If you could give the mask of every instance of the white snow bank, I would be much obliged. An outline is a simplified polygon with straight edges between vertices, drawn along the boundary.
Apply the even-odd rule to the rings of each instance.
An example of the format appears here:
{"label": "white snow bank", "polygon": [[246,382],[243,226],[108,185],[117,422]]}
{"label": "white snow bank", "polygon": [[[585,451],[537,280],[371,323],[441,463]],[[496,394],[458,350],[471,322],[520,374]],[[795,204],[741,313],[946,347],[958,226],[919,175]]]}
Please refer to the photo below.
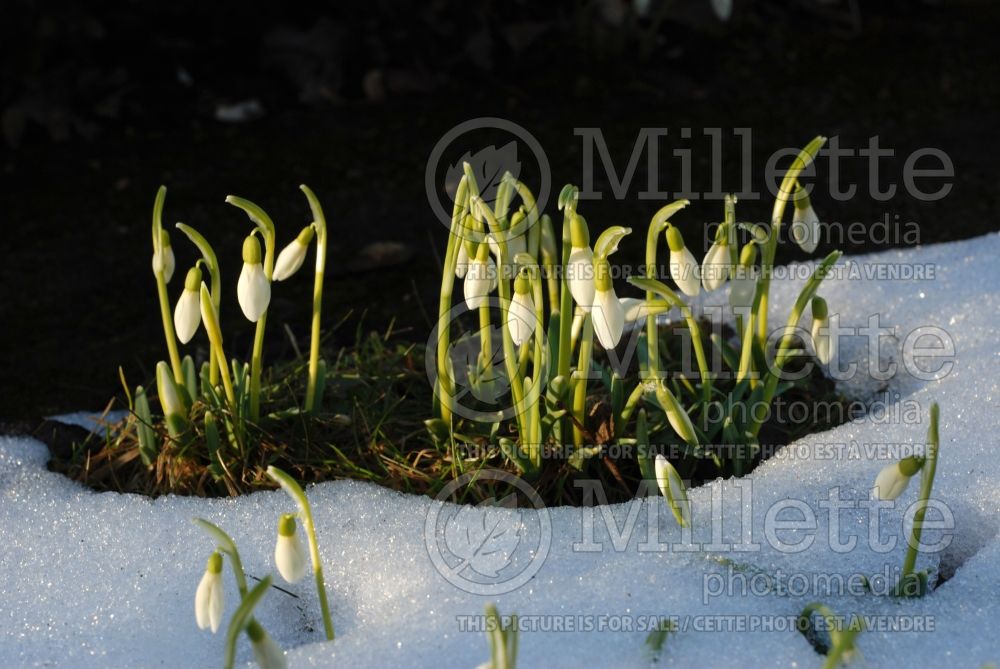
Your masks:
{"label": "white snow bank", "polygon": [[[594,512],[593,535],[588,542],[590,512],[569,508],[550,509],[551,547],[537,574],[514,591],[493,597],[470,594],[447,581],[434,566],[425,543],[425,522],[429,512],[454,513],[456,507],[355,482],[328,483],[310,488],[339,638],[325,644],[315,594],[306,582],[288,588],[298,599],[272,589],[258,610],[260,621],[289,652],[290,667],[473,667],[487,658],[484,634],[462,630],[489,600],[542,630],[521,632],[521,667],[648,667],[640,626],[654,616],[674,616],[683,629],[669,638],[659,664],[666,666],[820,666],[823,659],[785,621],[813,599],[823,599],[840,614],[869,613],[874,623],[933,627],[928,632],[867,631],[858,640],[869,666],[977,666],[1000,660],[1000,641],[993,628],[1000,615],[1000,449],[1000,348],[1000,234],[962,242],[851,258],[858,267],[895,263],[933,267],[933,281],[899,281],[846,278],[828,281],[821,291],[844,325],[863,325],[874,312],[896,329],[898,364],[914,359],[902,346],[907,334],[920,326],[944,327],[954,341],[955,366],[944,378],[925,382],[903,372],[890,381],[891,412],[919,403],[919,424],[869,418],[803,439],[741,481],[718,481],[691,491],[695,532],[684,540],[660,498],[607,507],[621,529],[633,513],[635,528],[616,549],[601,511]],[[46,448],[31,439],[0,438],[0,666],[197,667],[219,665],[223,639],[196,629],[192,597],[212,544],[189,520],[201,515],[227,529],[239,544],[249,575],[270,573],[277,514],[292,509],[283,492],[259,493],[237,499],[146,498],[88,491],[45,469]],[[914,483],[893,510],[881,512],[879,540],[897,536],[896,548],[882,553],[869,538],[871,508],[853,503],[866,500],[877,471],[889,461],[864,452],[865,444],[922,444],[930,401],[941,403],[941,452],[934,497],[947,504],[956,517],[955,539],[944,551],[921,559],[921,566],[940,567],[949,580],[920,600],[801,592],[780,595],[743,593],[726,565],[737,564],[740,574],[806,578],[897,573],[904,549],[900,526],[903,510],[917,498]],[[776,535],[788,545],[814,536],[812,545],[797,554],[777,549],[766,535],[768,510],[781,500],[797,500],[817,518],[817,530],[781,530]],[[517,551],[539,540],[539,512],[521,509],[490,512],[523,523],[520,541],[506,544],[516,570],[531,560]],[[829,540],[831,488],[848,507],[836,513],[843,541],[854,535],[856,547],[839,553]],[[785,312],[801,281],[776,282],[773,317]],[[227,616],[235,608],[236,590],[227,569]],[[707,597],[721,583],[737,585],[734,595]],[[829,459],[824,443],[856,447]],[[731,630],[735,625],[775,625],[780,631]],[[737,552],[720,544],[759,543],[759,550]],[[484,512],[465,513],[461,522],[474,529]],[[599,628],[585,631],[550,631],[558,624]],[[789,509],[780,519],[802,519],[803,510]],[[573,548],[597,543],[604,547],[594,553]],[[250,660],[245,642],[240,659]]]}

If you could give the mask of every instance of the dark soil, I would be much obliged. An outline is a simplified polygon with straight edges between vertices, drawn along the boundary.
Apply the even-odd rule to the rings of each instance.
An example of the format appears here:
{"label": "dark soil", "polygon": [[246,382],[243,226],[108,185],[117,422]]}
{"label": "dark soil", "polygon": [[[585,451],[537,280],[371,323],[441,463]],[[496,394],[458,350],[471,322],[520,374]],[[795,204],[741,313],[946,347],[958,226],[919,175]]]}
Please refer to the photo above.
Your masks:
{"label": "dark soil", "polygon": [[[102,406],[119,391],[119,364],[132,385],[149,381],[155,361],[164,355],[150,262],[149,218],[156,187],[168,185],[166,220],[192,223],[216,244],[226,277],[223,319],[233,354],[247,352],[252,334],[234,300],[240,241],[250,228],[244,214],[222,203],[226,193],[242,194],[264,206],[278,223],[280,240],[289,240],[309,219],[297,184],[309,183],[326,207],[332,243],[326,310],[329,324],[352,312],[352,320],[330,337],[332,346],[354,341],[356,328],[383,330],[394,319],[397,337],[424,340],[437,303],[438,263],[446,232],[428,207],[423,178],[427,158],[438,139],[461,120],[487,115],[509,118],[531,131],[548,153],[555,187],[581,180],[581,141],[574,127],[601,127],[620,174],[642,127],[669,127],[660,151],[690,147],[695,161],[695,189],[707,190],[710,145],[701,128],[752,127],[755,186],[773,149],[802,144],[818,133],[839,137],[843,147],[862,148],[874,134],[897,155],[882,162],[881,182],[900,182],[903,158],[918,147],[940,147],[955,164],[954,188],[948,197],[928,204],[902,194],[883,202],[866,195],[870,166],[862,159],[844,160],[842,178],[862,185],[862,194],[843,203],[818,194],[813,202],[826,220],[871,224],[887,216],[917,223],[920,243],[966,238],[997,229],[996,114],[1000,83],[995,74],[1000,6],[990,2],[864,3],[860,32],[853,35],[803,2],[755,3],[728,29],[667,20],[646,60],[634,43],[576,20],[571,9],[531,10],[516,2],[478,9],[468,25],[448,1],[401,14],[391,1],[361,9],[332,9],[325,23],[319,13],[180,2],[144,13],[130,4],[57,2],[47,9],[21,3],[3,20],[1,108],[36,99],[50,123],[27,122],[15,148],[0,143],[0,371],[0,416],[20,418]],[[302,339],[307,335],[310,281],[299,277],[275,290],[268,356],[288,358],[284,324]],[[642,230],[660,202],[639,199],[644,182],[645,155],[627,197],[580,204],[594,228],[623,223]],[[541,22],[547,31],[528,48],[517,53],[495,33],[485,57],[471,48],[463,33],[522,20]],[[301,31],[319,30],[317,68],[283,66],[273,29],[282,24]],[[409,260],[367,272],[356,267],[362,248],[377,241],[400,242],[412,250]],[[227,125],[212,118],[217,103],[258,97],[265,113],[255,121]],[[690,226],[720,218],[720,202],[695,202],[680,218]],[[764,220],[771,209],[769,199],[741,204],[740,218]],[[911,239],[840,244],[848,253],[883,248]],[[176,235],[179,274],[195,259],[192,250]],[[618,258],[639,261],[641,235],[632,235]],[[735,160],[724,169],[725,189],[740,188],[739,164]],[[680,128],[693,128],[694,139],[680,139]]]}

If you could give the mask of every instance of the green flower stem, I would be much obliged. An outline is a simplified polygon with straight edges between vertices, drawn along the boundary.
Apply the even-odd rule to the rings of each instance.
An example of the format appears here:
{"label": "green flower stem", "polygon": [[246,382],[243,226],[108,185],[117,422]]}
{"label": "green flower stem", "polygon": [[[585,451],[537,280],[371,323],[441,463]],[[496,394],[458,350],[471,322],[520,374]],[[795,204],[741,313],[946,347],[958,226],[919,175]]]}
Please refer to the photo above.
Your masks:
{"label": "green flower stem", "polygon": [[[573,300],[567,279],[563,275],[559,307],[559,342],[557,374],[569,378],[572,351],[571,340],[572,324],[574,317]],[[576,191],[574,187],[573,195],[565,205],[562,235],[561,264],[564,273],[568,265],[571,252],[571,231],[570,222],[576,210]]]}
{"label": "green flower stem", "polygon": [[[176,227],[184,233],[196,246],[202,254],[204,262],[209,272],[211,283],[210,295],[217,315],[220,311],[221,305],[221,277],[216,254],[207,240],[193,228],[183,223],[177,223]],[[210,346],[210,365],[209,369],[211,385],[216,386],[219,382],[219,375],[217,354],[215,348]]]}
{"label": "green flower stem", "polygon": [[308,538],[310,553],[327,639],[333,641],[335,634],[330,613],[318,544],[310,505],[304,492],[296,481],[283,471],[273,466],[268,466],[267,475],[280,485],[284,490],[298,505],[301,519]]}
{"label": "green flower stem", "polygon": [[436,355],[437,371],[436,385],[438,390],[439,414],[441,419],[450,426],[452,417],[452,406],[454,391],[454,381],[451,377],[448,362],[450,339],[450,325],[449,314],[451,309],[459,244],[464,243],[464,233],[463,220],[468,208],[469,185],[467,176],[463,176],[457,188],[442,276],[439,303],[439,313],[437,333],[437,351]]}
{"label": "green flower stem", "polygon": [[[166,280],[161,269],[160,271],[154,271],[162,322],[171,366],[175,382],[181,386],[184,382],[184,378],[181,360],[179,353],[167,289]],[[154,255],[159,254],[163,258],[161,246],[162,242],[162,215],[167,189],[161,185],[155,198],[152,219],[152,234]]]}
{"label": "green flower stem", "polygon": [[578,447],[583,445],[584,435],[579,426],[584,424],[585,416],[588,379],[590,372],[593,348],[593,340],[594,336],[592,315],[588,313],[585,318],[580,342],[577,368],[573,376],[573,415],[576,419],[573,428],[574,445]]}
{"label": "green flower stem", "polygon": [[505,364],[517,419],[518,433],[522,437],[530,432],[526,426],[526,409],[523,392],[523,381],[519,373],[517,355],[509,330],[506,326],[508,320],[511,297],[511,287],[506,268],[514,266],[509,254],[506,236],[500,228],[499,222],[486,204],[477,195],[470,198],[470,208],[479,212],[485,218],[499,249],[498,275],[497,279],[501,314],[499,322],[505,326],[501,328]]}
{"label": "green flower stem", "polygon": [[[270,282],[272,278],[275,256],[275,227],[271,219],[262,208],[246,199],[231,195],[226,197],[226,202],[243,210],[258,227],[263,238],[265,250],[263,267],[266,279]],[[250,420],[255,421],[259,420],[260,408],[260,393],[263,356],[263,347],[268,311],[266,309],[257,322],[251,359],[250,400]]]}
{"label": "green flower stem", "polygon": [[768,305],[770,281],[773,270],[779,234],[786,205],[794,191],[796,180],[814,159],[826,141],[826,137],[817,136],[799,152],[783,179],[773,207],[770,231],[762,253],[761,276],[758,282],[754,305],[758,329],[758,337],[761,347],[765,348],[768,335]]}
{"label": "green flower stem", "polygon": [[220,372],[227,400],[235,418],[239,410],[229,369],[223,346],[223,340],[221,331],[218,321],[218,315],[207,286],[202,282],[201,291],[201,298],[203,305],[207,305],[203,310],[205,328],[210,342],[210,346]]}
{"label": "green flower stem", "polygon": [[933,403],[930,409],[930,423],[927,436],[927,449],[926,458],[921,477],[921,485],[917,509],[914,515],[910,538],[904,560],[900,582],[914,572],[926,511],[933,486],[936,470],[940,440],[938,424],[939,420],[939,407],[937,403]]}
{"label": "green flower stem", "polygon": [[313,218],[313,226],[316,231],[316,256],[311,325],[309,369],[305,405],[305,410],[310,413],[318,411],[316,394],[319,366],[320,332],[323,288],[327,247],[327,227],[324,213],[318,200],[313,191],[303,184],[299,187],[305,195],[309,203]]}
{"label": "green flower stem", "polygon": [[[781,375],[781,371],[791,355],[792,345],[795,340],[793,332],[807,306],[815,295],[820,285],[827,275],[829,270],[842,255],[842,251],[833,251],[817,266],[799,295],[786,323],[785,330],[777,346],[774,364],[768,372],[768,376],[764,388],[763,401],[765,406],[769,406],[774,396]],[[755,437],[759,434],[764,416],[756,419],[755,415],[760,412],[752,412],[749,432]],[[761,313],[757,316],[761,318],[765,315]]]}
{"label": "green flower stem", "polygon": [[[657,279],[657,273],[658,241],[671,216],[688,205],[690,200],[682,199],[662,207],[651,219],[647,233],[645,261],[645,277],[651,279]],[[646,375],[648,379],[657,380],[659,376],[658,326],[656,315],[649,315],[646,322],[647,334],[647,361],[648,367]],[[656,293],[652,290],[646,290],[646,302],[654,300]]]}
{"label": "green flower stem", "polygon": [[536,471],[541,468],[541,444],[542,434],[541,415],[542,393],[546,383],[548,360],[545,359],[545,346],[547,342],[547,337],[544,326],[543,288],[541,275],[537,271],[532,273],[531,281],[536,320],[534,335],[534,352],[532,385],[526,400],[531,408],[531,438],[529,442],[529,458]]}
{"label": "green flower stem", "polygon": [[261,629],[258,623],[252,617],[253,610],[263,597],[272,584],[272,575],[267,575],[248,592],[242,597],[242,601],[232,616],[227,632],[224,665],[224,669],[233,669],[236,655],[236,646],[239,636],[243,631],[247,631],[249,636],[254,637],[249,628],[252,626],[257,630]]}

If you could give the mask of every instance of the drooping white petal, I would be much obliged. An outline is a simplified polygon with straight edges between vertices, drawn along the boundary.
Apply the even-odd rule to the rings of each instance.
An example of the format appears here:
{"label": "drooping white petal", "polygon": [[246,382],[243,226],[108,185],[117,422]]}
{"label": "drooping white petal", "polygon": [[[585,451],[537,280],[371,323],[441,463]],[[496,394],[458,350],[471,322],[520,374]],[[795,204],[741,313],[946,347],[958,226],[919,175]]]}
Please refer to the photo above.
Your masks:
{"label": "drooping white petal", "polygon": [[622,336],[625,322],[625,309],[612,289],[604,291],[596,291],[593,308],[591,314],[593,321],[594,331],[602,347],[608,350],[613,349],[619,342]]}
{"label": "drooping white petal", "polygon": [[810,205],[804,208],[795,207],[794,209],[791,232],[794,240],[806,253],[813,253],[818,246],[820,234],[820,223],[819,218],[812,206]]}
{"label": "drooping white petal", "polygon": [[876,479],[872,492],[874,498],[888,501],[898,498],[905,490],[909,482],[911,477],[905,475],[901,470],[898,462],[886,466],[881,470]]}
{"label": "drooping white petal", "polygon": [[693,297],[698,295],[700,291],[700,284],[699,267],[691,251],[686,247],[679,251],[671,250],[669,258],[669,270],[673,280],[684,294]]}
{"label": "drooping white petal", "polygon": [[811,331],[811,335],[816,355],[822,364],[829,364],[831,356],[831,339],[829,331],[829,324],[828,319],[814,319]]}
{"label": "drooping white petal", "polygon": [[625,323],[629,323],[644,319],[648,316],[646,305],[646,300],[642,298],[627,297],[619,299],[623,309]]}
{"label": "drooping white petal", "polygon": [[275,549],[275,563],[279,573],[286,582],[293,583],[298,582],[306,574],[307,562],[305,552],[298,532],[294,532],[291,536],[286,536],[279,533]]}
{"label": "drooping white petal", "polygon": [[706,254],[701,268],[702,278],[702,284],[707,291],[713,291],[721,287],[725,282],[729,274],[730,259],[729,246],[714,242]]}
{"label": "drooping white petal", "polygon": [[594,303],[595,290],[593,260],[594,256],[591,247],[572,247],[566,270],[566,278],[571,293],[577,305],[585,311],[589,311]]}
{"label": "drooping white petal", "polygon": [[302,243],[299,239],[295,239],[284,248],[277,257],[272,275],[273,281],[282,281],[294,275],[302,266],[306,257],[308,249],[308,245]]}
{"label": "drooping white petal", "polygon": [[458,249],[455,270],[455,274],[457,278],[464,279],[467,273],[470,264],[469,257],[464,241],[460,240],[458,242]]}
{"label": "drooping white petal", "polygon": [[534,302],[531,293],[515,293],[508,311],[508,327],[514,344],[518,346],[529,340],[534,332],[537,321]]}
{"label": "drooping white petal", "polygon": [[684,485],[677,471],[662,454],[658,454],[655,459],[654,466],[657,484],[662,494],[667,501],[679,525],[686,528],[690,522],[690,505]]}
{"label": "drooping white petal", "polygon": [[267,309],[269,304],[271,291],[270,284],[264,273],[262,265],[256,264],[244,263],[238,282],[237,291],[238,300],[245,317],[251,322],[257,322]]}
{"label": "drooping white petal", "polygon": [[486,261],[474,260],[470,263],[464,281],[464,297],[468,309],[474,310],[488,303],[488,296],[495,286],[497,278],[496,266],[492,258],[488,257]]}
{"label": "drooping white petal", "polygon": [[287,665],[286,659],[282,650],[264,630],[259,638],[251,642],[253,653],[258,666],[262,669],[285,669]]}
{"label": "drooping white petal", "polygon": [[177,336],[182,344],[188,343],[194,336],[201,322],[200,291],[194,291],[185,289],[178,301],[174,313],[174,323]]}
{"label": "drooping white petal", "polygon": [[221,573],[216,573],[206,570],[197,588],[195,598],[195,612],[197,625],[201,629],[211,629],[212,633],[216,633],[222,622],[224,603]]}

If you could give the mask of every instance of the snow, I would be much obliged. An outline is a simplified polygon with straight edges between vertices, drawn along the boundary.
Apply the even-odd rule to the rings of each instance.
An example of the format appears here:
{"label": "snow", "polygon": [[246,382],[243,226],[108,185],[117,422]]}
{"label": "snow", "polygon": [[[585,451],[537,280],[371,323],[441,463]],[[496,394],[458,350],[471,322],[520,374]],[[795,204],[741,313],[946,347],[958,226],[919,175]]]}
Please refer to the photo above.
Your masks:
{"label": "snow", "polygon": [[[868,630],[857,641],[869,666],[979,666],[1000,661],[1000,642],[991,627],[1000,615],[1000,457],[1000,350],[1000,234],[961,242],[848,258],[858,268],[889,264],[933,267],[934,280],[902,281],[845,276],[825,282],[821,292],[844,325],[864,325],[874,312],[897,331],[882,359],[899,363],[886,412],[802,439],[741,480],[716,481],[690,491],[695,531],[684,538],[660,497],[588,511],[570,508],[462,511],[452,505],[346,480],[310,488],[338,638],[326,644],[310,579],[269,593],[258,609],[258,619],[287,651],[290,667],[474,667],[489,657],[485,635],[474,627],[488,600],[535,627],[520,634],[521,667],[648,667],[643,625],[653,617],[672,616],[682,628],[667,639],[660,666],[819,667],[824,659],[786,621],[817,598],[841,614],[870,614],[873,621],[931,625],[932,631]],[[47,450],[32,439],[0,437],[0,666],[198,667],[219,665],[224,637],[196,629],[192,597],[213,544],[189,520],[202,516],[229,531],[239,545],[248,575],[272,573],[277,516],[293,507],[282,492],[263,492],[235,499],[158,498],[91,492],[46,469]],[[933,400],[941,403],[941,452],[934,494],[954,515],[956,527],[950,546],[919,561],[951,577],[924,599],[908,600],[865,594],[739,592],[706,597],[705,590],[761,574],[758,584],[793,573],[803,577],[897,574],[905,547],[899,530],[905,510],[917,497],[914,482],[893,508],[881,512],[879,539],[899,538],[894,549],[882,553],[869,536],[872,512],[866,501],[876,473],[894,457],[865,452],[865,444],[922,444],[928,407]],[[475,535],[488,520],[511,523],[519,535],[501,540],[498,566],[518,570],[534,563],[522,548],[539,545],[549,520],[551,546],[536,573],[511,592],[483,596],[458,588],[439,574],[425,541],[427,517],[444,519]],[[905,372],[905,364],[932,366],[904,346],[907,334],[922,326],[944,327],[954,342],[954,369],[929,381]],[[786,520],[815,515],[816,529],[774,530],[768,510],[781,501],[798,506],[777,515]],[[772,314],[786,313],[802,279],[777,280]],[[857,545],[844,552],[830,540],[831,517],[838,519],[842,537],[855,536]],[[604,512],[625,528],[632,513],[635,528],[616,544]],[[227,619],[236,606],[236,589],[226,567]],[[800,552],[781,551],[775,538],[789,544],[811,537],[812,544]],[[841,353],[847,361],[859,356],[860,341],[853,341]],[[907,406],[919,408],[919,423],[900,419]],[[838,494],[845,508],[831,514],[828,501]],[[769,624],[775,629],[729,629],[738,625]],[[250,663],[251,654],[244,640],[238,660]],[[552,629],[573,623],[575,631]]]}

